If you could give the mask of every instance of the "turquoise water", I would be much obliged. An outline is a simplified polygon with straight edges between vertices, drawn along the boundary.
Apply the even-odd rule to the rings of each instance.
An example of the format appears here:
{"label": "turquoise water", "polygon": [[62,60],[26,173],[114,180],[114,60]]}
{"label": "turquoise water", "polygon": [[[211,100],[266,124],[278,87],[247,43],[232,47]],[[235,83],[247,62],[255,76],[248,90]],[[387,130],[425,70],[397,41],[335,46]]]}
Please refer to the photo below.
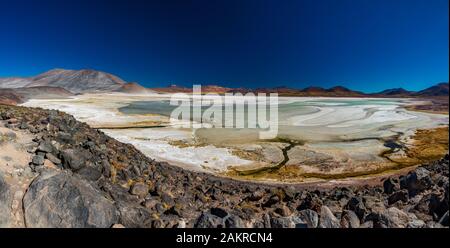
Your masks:
{"label": "turquoise water", "polygon": [[[278,118],[277,122],[280,128],[280,133],[289,133],[289,135],[294,136],[305,131],[303,127],[297,127],[289,125],[289,120],[294,117],[313,114],[319,112],[323,108],[338,108],[342,109],[349,106],[382,105],[398,105],[398,101],[382,99],[357,99],[353,100],[343,99],[312,99],[310,100],[292,101],[279,104],[278,112]],[[179,106],[171,105],[169,100],[162,100],[158,101],[141,101],[133,102],[126,106],[119,108],[120,112],[130,115],[137,114],[155,114],[170,117],[172,112]],[[190,121],[209,123],[214,125],[214,127],[224,127],[226,119],[224,106],[222,108],[222,116],[216,116],[215,114],[210,118],[202,119],[193,117],[193,109],[188,107],[184,107],[184,113],[190,111]],[[235,116],[244,116],[243,125],[240,127],[248,128],[249,117],[258,119],[258,114],[253,111],[249,113],[248,104],[244,108],[240,108],[234,111]],[[202,106],[201,117],[206,109],[211,108],[210,110],[218,110],[219,107]],[[268,107],[266,113],[266,119],[270,116]],[[336,123],[341,115],[336,114]],[[221,132],[230,132],[230,130],[221,130]],[[344,120],[351,118],[347,116]],[[214,132],[218,132],[216,129]],[[229,135],[228,134],[221,137]]]}
{"label": "turquoise water", "polygon": [[[288,103],[283,103],[279,105],[279,113],[285,117],[291,116],[291,114],[300,115],[309,114],[317,112],[317,107],[346,106],[371,105],[398,105],[399,101],[380,99],[372,99],[368,100],[364,99],[358,100],[320,99],[322,100],[316,100],[300,101]],[[179,106],[171,105],[169,100],[162,100],[160,101],[139,101],[133,102],[126,106],[119,108],[119,111],[125,114],[156,114],[169,117],[173,110]],[[209,106],[202,106],[202,112],[209,108]]]}

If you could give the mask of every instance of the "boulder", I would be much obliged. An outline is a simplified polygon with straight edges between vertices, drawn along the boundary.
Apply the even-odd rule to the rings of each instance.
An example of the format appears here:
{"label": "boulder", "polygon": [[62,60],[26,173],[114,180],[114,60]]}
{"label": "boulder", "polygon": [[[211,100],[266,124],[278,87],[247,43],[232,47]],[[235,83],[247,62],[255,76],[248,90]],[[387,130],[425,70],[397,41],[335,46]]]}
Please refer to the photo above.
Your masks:
{"label": "boulder", "polygon": [[287,206],[283,205],[280,206],[275,209],[275,211],[276,213],[284,217],[291,215],[291,211],[290,210]]}
{"label": "boulder", "polygon": [[219,217],[206,212],[205,212],[201,214],[197,220],[194,227],[199,228],[222,228],[225,226],[224,221],[223,219]]}
{"label": "boulder", "polygon": [[320,222],[319,227],[324,228],[340,228],[340,221],[338,220],[327,206],[323,206],[321,207],[320,218]]}
{"label": "boulder", "polygon": [[101,192],[86,181],[68,171],[45,170],[35,179],[29,187],[23,199],[23,205],[27,227],[110,227],[117,222],[118,218],[117,212],[112,201],[108,200]]}
{"label": "boulder", "polygon": [[390,207],[383,212],[382,217],[382,221],[384,221],[386,225],[386,227],[395,228],[403,228],[407,227],[408,224],[410,219],[407,213],[394,207]]}
{"label": "boulder", "polygon": [[410,196],[414,196],[419,192],[424,190],[425,189],[429,188],[432,183],[431,177],[430,176],[430,172],[426,169],[422,167],[418,167],[415,171],[409,172],[407,176],[403,177],[400,182],[401,188],[409,190],[408,191]]}
{"label": "boulder", "polygon": [[270,223],[272,228],[295,228],[296,226],[296,225],[292,219],[293,218],[287,217],[274,217],[276,218],[271,218]]}
{"label": "boulder", "polygon": [[383,183],[384,193],[388,194],[392,194],[395,191],[399,189],[399,186],[397,182],[392,178],[387,178]]}
{"label": "boulder", "polygon": [[56,165],[60,165],[61,164],[61,160],[56,157],[56,156],[51,153],[46,153],[45,157],[50,161]]}
{"label": "boulder", "polygon": [[212,208],[210,209],[210,213],[221,218],[226,218],[224,217],[228,216],[228,212],[225,209],[217,207],[216,208]]}
{"label": "boulder", "polygon": [[310,209],[316,211],[320,211],[321,207],[323,204],[322,200],[317,195],[308,193],[301,203],[298,207],[297,210],[301,210]]}
{"label": "boulder", "polygon": [[35,155],[34,157],[33,155],[32,162],[35,165],[43,165],[44,163],[44,157],[40,155]]}
{"label": "boulder", "polygon": [[353,211],[349,210],[344,210],[341,217],[341,227],[346,228],[359,228],[360,226],[360,221],[358,217]]}
{"label": "boulder", "polygon": [[225,218],[225,227],[230,228],[244,228],[246,227],[242,219],[239,217],[235,215],[230,215]]}
{"label": "boulder", "polygon": [[388,204],[391,205],[399,201],[406,202],[407,202],[409,198],[408,195],[408,190],[404,189],[395,192],[390,195],[388,199]]}
{"label": "boulder", "polygon": [[262,190],[257,190],[255,191],[249,196],[246,198],[250,201],[258,201],[263,198],[263,197],[265,194],[266,193]]}
{"label": "boulder", "polygon": [[37,149],[38,152],[51,153],[54,151],[54,148],[51,142],[49,141],[42,141],[39,145]]}
{"label": "boulder", "polygon": [[409,222],[407,224],[407,228],[421,228],[425,227],[426,223],[422,220],[418,218],[417,217],[417,216],[412,213],[408,213],[409,218]]}
{"label": "boulder", "polygon": [[65,168],[69,168],[75,171],[80,169],[85,166],[85,158],[84,151],[77,149],[78,150],[72,149],[66,149],[61,152],[62,160],[62,162]]}
{"label": "boulder", "polygon": [[277,195],[273,195],[264,203],[264,207],[270,207],[275,204],[279,202],[280,202],[280,197]]}
{"label": "boulder", "polygon": [[439,217],[440,219],[449,209],[449,204],[445,199],[445,197],[441,194],[437,192],[434,192],[429,195],[428,204],[429,213],[437,217],[436,221],[439,221]]}
{"label": "boulder", "polygon": [[352,197],[348,202],[345,208],[354,212],[355,212],[359,219],[362,219],[365,215],[367,211],[365,206],[361,198],[362,197]]}
{"label": "boulder", "polygon": [[128,228],[146,228],[152,226],[151,219],[151,213],[145,208],[131,202],[118,202],[118,208],[120,215],[120,223]]}
{"label": "boulder", "polygon": [[319,218],[317,212],[314,211],[309,209],[305,209],[307,210],[302,210],[298,212],[298,217],[306,223],[308,228],[317,228],[318,226]]}
{"label": "boulder", "polygon": [[149,190],[149,189],[148,185],[142,182],[136,182],[131,188],[130,193],[134,195],[136,195],[141,198],[143,198],[148,194]]}
{"label": "boulder", "polygon": [[77,171],[77,174],[84,178],[85,179],[91,181],[96,181],[100,178],[102,174],[100,170],[100,168],[97,168],[93,166],[85,166],[87,167],[82,167],[81,169]]}

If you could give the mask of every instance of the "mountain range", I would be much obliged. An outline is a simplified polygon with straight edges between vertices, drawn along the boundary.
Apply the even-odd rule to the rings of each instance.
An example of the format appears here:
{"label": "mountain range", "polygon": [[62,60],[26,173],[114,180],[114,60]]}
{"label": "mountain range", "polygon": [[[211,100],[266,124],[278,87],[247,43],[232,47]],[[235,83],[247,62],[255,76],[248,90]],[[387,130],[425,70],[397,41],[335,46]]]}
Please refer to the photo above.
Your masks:
{"label": "mountain range", "polygon": [[127,83],[118,77],[108,73],[92,70],[76,70],[54,69],[38,75],[34,77],[24,78],[0,78],[0,88],[26,88],[39,86],[58,87],[63,88],[73,93],[86,93],[91,92],[114,91],[118,90]]}
{"label": "mountain range", "polygon": [[[32,77],[12,77],[0,78],[0,102],[11,104],[22,102],[29,98],[50,97],[64,97],[76,94],[107,92],[117,92],[137,94],[156,93],[174,93],[178,92],[191,93],[193,88],[174,85],[161,88],[147,88],[135,82],[127,82],[120,78],[109,73],[89,69],[77,70],[54,69]],[[275,92],[282,96],[311,96],[334,97],[440,97],[449,95],[449,86],[448,82],[443,82],[420,91],[410,91],[400,88],[387,89],[377,93],[370,93],[370,94],[352,90],[342,86],[337,86],[327,89],[320,87],[309,87],[302,89],[291,88],[283,86],[271,88],[260,88],[256,89],[238,88],[231,88],[214,85],[210,85],[202,86],[202,93],[215,93],[219,94],[240,92],[244,94],[249,92],[260,93],[271,93]]]}

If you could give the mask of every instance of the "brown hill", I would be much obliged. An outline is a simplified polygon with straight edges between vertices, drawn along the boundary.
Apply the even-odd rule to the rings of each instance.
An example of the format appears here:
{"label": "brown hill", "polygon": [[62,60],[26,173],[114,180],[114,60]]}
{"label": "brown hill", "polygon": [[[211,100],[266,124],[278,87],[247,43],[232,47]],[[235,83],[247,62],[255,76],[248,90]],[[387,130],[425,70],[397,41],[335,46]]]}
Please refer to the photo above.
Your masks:
{"label": "brown hill", "polygon": [[380,96],[397,97],[410,97],[415,92],[408,91],[402,88],[392,88],[394,89],[389,89],[376,93],[372,94],[375,96]]}
{"label": "brown hill", "polygon": [[157,88],[152,88],[150,89],[156,92],[163,93],[192,93],[192,88],[189,88],[172,84],[167,87]]}
{"label": "brown hill", "polygon": [[63,98],[75,95],[74,94],[64,89],[59,87],[54,87],[40,86],[38,87],[17,88],[11,89],[0,89],[0,103],[14,105],[22,103],[29,99],[52,98],[52,99],[59,98]]}
{"label": "brown hill", "polygon": [[23,102],[24,100],[22,96],[21,96],[13,90],[11,89],[0,89],[0,104],[15,105]]}
{"label": "brown hill", "polygon": [[147,93],[152,92],[150,89],[146,88],[135,82],[130,82],[132,83],[126,83],[116,90],[118,92],[126,93],[141,94],[141,93],[143,94]]}
{"label": "brown hill", "polygon": [[327,96],[341,96],[350,97],[363,96],[366,94],[362,93],[364,92],[354,91],[342,86],[336,86],[327,90]]}
{"label": "brown hill", "polygon": [[425,89],[414,94],[416,96],[424,97],[431,96],[448,96],[449,94],[449,83],[447,82],[443,82]]}
{"label": "brown hill", "polygon": [[111,74],[99,71],[85,69],[83,70],[76,70],[54,69],[33,77],[27,78],[19,78],[15,77],[5,78],[0,78],[0,88],[11,88],[34,87],[41,86],[56,87],[60,87],[74,93],[99,92],[110,92],[119,89],[126,82],[118,77]]}

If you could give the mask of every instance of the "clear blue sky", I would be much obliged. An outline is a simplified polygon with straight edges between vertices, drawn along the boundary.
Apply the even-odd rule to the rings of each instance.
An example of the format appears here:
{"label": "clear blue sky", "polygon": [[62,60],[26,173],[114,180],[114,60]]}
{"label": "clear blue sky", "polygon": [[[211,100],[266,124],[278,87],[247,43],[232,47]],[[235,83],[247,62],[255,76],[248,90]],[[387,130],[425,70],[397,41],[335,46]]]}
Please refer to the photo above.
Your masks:
{"label": "clear blue sky", "polygon": [[368,92],[395,87],[418,90],[439,82],[448,81],[449,53],[449,25],[448,0],[299,0],[267,1],[263,0],[147,1],[90,0],[64,1],[2,1],[0,5],[0,76],[34,75],[52,68],[80,69],[89,68],[106,71],[117,75],[128,81],[135,81],[150,87],[165,86],[170,83],[188,85],[193,83],[214,84],[236,87],[272,87],[281,85],[300,88],[312,85],[326,87],[341,85]]}

